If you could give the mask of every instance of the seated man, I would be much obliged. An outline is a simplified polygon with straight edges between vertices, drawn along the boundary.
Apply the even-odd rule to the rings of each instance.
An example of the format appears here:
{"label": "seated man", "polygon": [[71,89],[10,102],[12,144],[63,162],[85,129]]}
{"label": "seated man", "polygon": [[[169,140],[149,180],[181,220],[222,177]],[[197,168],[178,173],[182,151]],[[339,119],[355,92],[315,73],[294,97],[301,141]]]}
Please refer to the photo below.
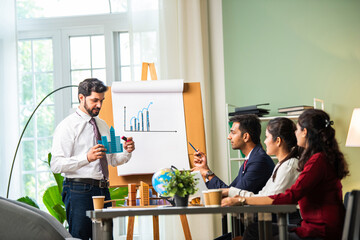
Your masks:
{"label": "seated man", "polygon": [[263,149],[260,143],[261,126],[258,116],[251,114],[246,115],[240,115],[232,117],[229,121],[233,123],[228,139],[231,141],[232,148],[241,150],[246,157],[244,162],[240,168],[238,175],[230,185],[227,185],[210,170],[207,163],[207,159],[204,153],[198,150],[194,155],[194,166],[193,171],[200,171],[203,177],[206,178],[206,186],[211,189],[234,187],[252,192],[256,194],[262,189],[271,175],[274,168],[274,163],[270,157],[266,153]]}

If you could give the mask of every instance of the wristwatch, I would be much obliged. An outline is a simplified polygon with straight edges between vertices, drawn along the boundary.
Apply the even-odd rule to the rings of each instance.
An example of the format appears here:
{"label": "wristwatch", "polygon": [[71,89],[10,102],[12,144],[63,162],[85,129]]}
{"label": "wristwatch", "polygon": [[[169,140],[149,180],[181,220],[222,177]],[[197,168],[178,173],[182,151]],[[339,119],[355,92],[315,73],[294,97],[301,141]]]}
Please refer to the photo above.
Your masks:
{"label": "wristwatch", "polygon": [[215,174],[210,170],[208,170],[205,177],[208,182],[209,180],[209,176],[211,176]]}
{"label": "wristwatch", "polygon": [[239,199],[238,197],[239,204],[238,205],[242,206],[246,204],[246,198],[244,197],[240,197]]}

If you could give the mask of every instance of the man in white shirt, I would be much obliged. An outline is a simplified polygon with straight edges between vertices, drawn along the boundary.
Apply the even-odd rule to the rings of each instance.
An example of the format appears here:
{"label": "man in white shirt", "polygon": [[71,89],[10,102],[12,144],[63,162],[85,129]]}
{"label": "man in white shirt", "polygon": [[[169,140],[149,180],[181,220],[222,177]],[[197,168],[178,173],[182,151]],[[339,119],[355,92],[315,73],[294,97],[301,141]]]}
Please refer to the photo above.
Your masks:
{"label": "man in white shirt", "polygon": [[56,128],[53,139],[51,169],[55,173],[60,173],[65,177],[63,187],[62,197],[66,207],[66,212],[69,229],[70,234],[74,237],[84,239],[90,239],[92,232],[92,226],[91,221],[86,215],[86,210],[93,210],[92,196],[105,196],[105,200],[109,200],[110,196],[108,185],[108,164],[115,166],[127,163],[130,160],[132,152],[135,148],[132,138],[129,136],[124,144],[124,153],[106,154],[106,150],[102,144],[97,144],[102,135],[110,139],[110,133],[109,128],[103,120],[97,117],[101,109],[107,87],[99,80],[95,78],[85,79],[85,80],[79,84],[78,91],[78,96],[80,105],[76,112],[70,115],[61,122]]}

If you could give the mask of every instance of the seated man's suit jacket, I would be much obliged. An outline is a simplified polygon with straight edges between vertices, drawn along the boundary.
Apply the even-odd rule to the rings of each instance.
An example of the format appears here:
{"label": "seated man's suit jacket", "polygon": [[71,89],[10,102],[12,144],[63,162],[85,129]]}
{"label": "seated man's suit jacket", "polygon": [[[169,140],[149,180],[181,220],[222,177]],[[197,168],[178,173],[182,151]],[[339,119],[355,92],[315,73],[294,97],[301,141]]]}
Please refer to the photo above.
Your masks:
{"label": "seated man's suit jacket", "polygon": [[250,191],[256,194],[263,188],[268,180],[271,176],[275,165],[273,161],[266,153],[262,148],[261,144],[257,144],[253,149],[250,154],[250,155],[244,171],[244,162],[240,168],[238,175],[234,180],[229,186],[224,183],[221,179],[215,176],[209,181],[206,184],[209,189],[225,188],[234,187],[244,190]]}

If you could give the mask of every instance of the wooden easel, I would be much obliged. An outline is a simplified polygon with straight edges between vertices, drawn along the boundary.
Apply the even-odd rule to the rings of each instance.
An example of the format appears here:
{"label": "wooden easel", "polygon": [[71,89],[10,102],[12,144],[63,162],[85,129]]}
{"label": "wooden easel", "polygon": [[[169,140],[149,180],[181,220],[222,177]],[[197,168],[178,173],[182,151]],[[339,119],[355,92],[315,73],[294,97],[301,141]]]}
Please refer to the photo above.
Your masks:
{"label": "wooden easel", "polygon": [[[184,90],[183,95],[187,141],[191,142],[195,146],[200,149],[206,154],[206,149],[205,138],[203,113],[201,97],[200,84],[198,83],[184,83]],[[116,167],[109,166],[109,175],[110,187],[123,187],[128,186],[129,183],[139,183],[141,180],[151,185],[152,174],[148,174],[124,176],[118,176]],[[105,99],[99,117],[105,121],[110,126],[114,126],[113,115],[111,90],[108,90],[105,94]],[[157,80],[157,77],[154,63],[142,63],[142,75],[141,80],[147,80],[148,68],[150,69],[150,75],[152,80]],[[180,215],[181,222],[186,240],[192,239],[186,215]],[[128,225],[127,238],[129,240],[133,239],[134,221],[134,217],[129,217]],[[153,216],[153,229],[154,239],[159,239],[159,229],[158,216]],[[188,154],[190,165],[193,168],[193,149],[188,145]]]}
{"label": "wooden easel", "polygon": [[[143,62],[142,67],[142,71],[141,80],[143,81],[147,81],[148,71],[148,67],[150,71],[151,80],[157,80],[157,76],[154,63],[149,63]],[[185,237],[186,240],[190,240],[192,239],[187,219],[186,215],[180,215],[180,217]],[[153,219],[153,239],[155,240],[159,240],[159,216],[154,214]],[[134,222],[134,216],[129,216],[128,227],[127,236],[127,240],[132,240],[133,238]],[[141,202],[141,206],[145,206],[144,201],[139,201]],[[149,201],[147,201],[147,206],[149,203]]]}

